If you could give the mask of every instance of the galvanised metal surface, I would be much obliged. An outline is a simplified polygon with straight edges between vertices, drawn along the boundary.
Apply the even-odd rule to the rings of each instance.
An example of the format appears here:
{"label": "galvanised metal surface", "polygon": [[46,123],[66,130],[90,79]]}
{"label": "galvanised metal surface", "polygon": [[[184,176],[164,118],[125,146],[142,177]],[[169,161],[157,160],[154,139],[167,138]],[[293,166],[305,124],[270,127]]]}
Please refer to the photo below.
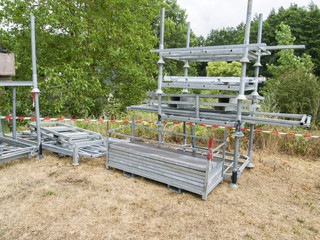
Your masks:
{"label": "galvanised metal surface", "polygon": [[0,163],[16,159],[25,157],[29,157],[29,158],[34,154],[36,153],[38,147],[15,140],[9,139],[4,137],[0,137]]}
{"label": "galvanised metal surface", "polygon": [[[162,105],[162,118],[165,119],[180,121],[188,121],[201,124],[209,124],[233,127],[236,120],[236,112],[226,112],[216,111],[211,108],[199,108],[199,118],[196,118],[196,113],[195,108],[191,109],[183,109],[171,108],[166,105]],[[290,114],[276,114],[260,112],[254,112],[250,117],[250,112],[242,112],[242,123],[257,124],[263,124],[275,126],[288,127],[302,127],[309,128],[311,116],[304,115]],[[154,105],[137,105],[128,107],[129,110],[141,111],[154,112],[158,112],[158,107],[155,103]],[[286,120],[287,118],[297,119],[299,120]],[[277,118],[267,118],[269,117],[279,117]],[[263,117],[254,117],[257,116],[265,116]],[[228,106],[233,106],[232,104]],[[278,119],[283,118],[285,119]]]}
{"label": "galvanised metal surface", "polygon": [[[303,45],[277,46],[267,46],[264,42],[259,44],[250,44],[228,45],[215,46],[195,47],[187,48],[165,49],[158,49],[152,50],[150,52],[161,53],[163,58],[165,58],[182,61],[196,62],[200,62],[233,61],[241,61],[243,58],[243,54],[247,52],[247,57],[248,61],[257,60],[259,56],[272,55],[268,50],[296,49],[302,49],[306,47]],[[251,15],[246,18],[251,18]]]}
{"label": "galvanised metal surface", "polygon": [[[31,157],[36,151],[40,152],[39,149],[41,141],[40,136],[40,118],[39,109],[38,94],[40,91],[37,87],[36,59],[35,41],[34,18],[32,13],[30,17],[31,27],[31,34],[32,62],[32,66],[33,76],[32,74],[33,81],[0,81],[0,86],[8,87],[12,87],[12,139],[1,137],[3,136],[1,122],[0,120],[0,144],[0,162],[3,162],[19,158],[26,157]],[[16,125],[16,87],[21,87],[24,86],[33,86],[32,92],[34,95],[35,110],[36,120],[36,125],[37,138],[36,147],[32,146],[35,144],[30,144],[18,141],[20,140],[17,138]],[[38,153],[39,159],[41,157]]]}
{"label": "galvanised metal surface", "polygon": [[0,81],[0,86],[12,87],[27,86],[33,86],[33,82],[31,81]]}
{"label": "galvanised metal surface", "polygon": [[[181,189],[201,195],[204,200],[207,196],[223,179],[223,174],[226,145],[227,145],[226,139],[227,135],[225,130],[224,139],[216,139],[199,136],[195,136],[195,132],[193,127],[192,134],[179,133],[167,131],[160,129],[143,126],[136,124],[133,116],[131,124],[107,131],[107,146],[108,144],[106,167],[111,167],[123,170],[126,176],[131,176],[138,175],[164,183],[168,185],[169,188],[181,193]],[[152,131],[161,131],[161,133],[174,134],[186,138],[191,138],[192,146],[174,144],[152,140],[134,136],[135,132],[134,128],[143,128]],[[109,135],[115,135],[125,137],[132,142],[127,142],[109,143]],[[209,140],[213,145],[208,149],[196,146],[196,139]],[[116,132],[116,131],[131,127],[131,136]],[[138,141],[150,142],[151,144],[143,143]],[[213,143],[216,143],[214,148]],[[171,148],[163,147],[167,146]]]}
{"label": "galvanised metal surface", "polygon": [[[163,132],[161,128],[163,119],[169,120],[221,126],[234,127],[236,131],[232,134],[235,138],[234,152],[229,154],[225,153],[225,145],[221,154],[228,157],[225,162],[223,176],[231,178],[232,182],[231,187],[237,187],[237,180],[245,167],[254,167],[251,162],[252,154],[254,124],[261,124],[285,127],[310,127],[311,116],[294,114],[272,113],[268,113],[258,112],[259,106],[258,101],[264,100],[258,93],[258,83],[265,81],[265,78],[259,78],[259,69],[261,66],[260,58],[263,56],[272,54],[269,50],[294,49],[304,48],[304,45],[286,46],[273,46],[269,47],[265,44],[261,42],[262,30],[262,15],[259,16],[258,36],[257,43],[250,44],[249,40],[253,0],[248,0],[245,33],[243,44],[233,45],[194,47],[190,48],[188,44],[186,48],[166,49],[163,48],[164,23],[164,8],[161,12],[160,46],[159,49],[151,51],[159,54],[159,65],[158,88],[155,96],[152,96],[147,105],[131,106],[127,109],[141,111],[154,112],[158,112],[158,141],[153,141],[153,143],[157,143],[159,148],[163,145],[162,140],[162,134]],[[241,73],[240,78],[222,77],[189,77],[188,72],[189,62],[212,62],[214,61],[237,61],[241,63]],[[184,68],[185,72],[184,76],[163,76],[164,59],[171,59],[185,62]],[[250,123],[249,156],[239,155],[239,150],[240,138],[244,136],[241,129],[245,123]],[[223,93],[219,96],[215,95],[187,94],[189,89],[236,91],[237,95],[231,96]],[[254,59],[255,74],[253,78],[247,77],[247,64]],[[162,88],[171,88],[182,89],[181,94],[164,94]],[[191,126],[192,135],[194,135],[194,126]],[[186,124],[184,123],[183,131],[186,133]],[[212,98],[209,100],[199,100],[203,98]],[[192,145],[194,145],[194,137],[192,137]],[[111,156],[118,159],[118,155]],[[250,100],[245,103],[244,100]],[[132,136],[132,140],[136,138]]]}
{"label": "galvanised metal surface", "polygon": [[262,52],[259,52],[260,55],[269,55],[271,53],[262,48],[267,46],[264,44],[244,44],[242,45],[232,45],[214,46],[198,47],[188,48],[166,49],[152,50],[152,52],[156,52],[161,53],[163,58],[174,59],[174,60],[196,62],[204,62],[227,61],[239,61],[243,58],[243,53],[247,51],[248,57],[251,60],[256,60],[258,57],[258,50],[262,50]]}
{"label": "galvanised metal surface", "polygon": [[155,146],[148,144],[136,143],[119,143],[109,144],[107,160],[106,166],[114,168],[137,175],[145,177],[171,186],[198,194],[205,200],[214,187],[223,181],[222,172],[223,161],[219,159],[214,159],[209,161],[204,157],[200,155],[194,156],[190,153],[186,152],[163,148],[158,148]]}
{"label": "galvanised metal surface", "polygon": [[[235,91],[239,91],[240,89],[240,87],[236,85],[229,85],[213,83],[205,83],[201,84],[195,83],[174,83],[176,82],[170,83],[165,83],[165,81],[162,85],[164,86],[162,87],[173,88],[178,88],[195,89],[199,89],[216,90]],[[254,90],[254,86],[253,85],[245,84],[245,91],[250,91]]]}
{"label": "galvanised metal surface", "polygon": [[[106,146],[106,140],[101,134],[80,128],[70,125],[62,123],[54,122],[40,122],[41,130],[42,148],[53,152],[57,153],[62,156],[73,156],[73,165],[79,165],[78,161],[79,157],[84,157],[95,158],[105,156],[107,151]],[[27,125],[32,128],[30,135],[29,140],[36,135],[34,133],[36,128],[36,124],[30,123]]]}
{"label": "galvanised metal surface", "polygon": [[[199,77],[181,76],[165,76],[162,81],[167,81],[178,82],[183,83],[181,82],[190,83],[197,83],[201,84],[210,83],[218,83],[223,84],[221,83],[228,84],[239,85],[240,81],[240,77]],[[250,83],[261,83],[266,81],[266,77],[245,77],[245,82]]]}
{"label": "galvanised metal surface", "polygon": [[[32,58],[32,70],[33,88],[31,92],[34,94],[34,101],[36,120],[36,125],[37,141],[37,145],[39,149],[41,141],[40,130],[40,119],[39,100],[39,95],[40,91],[38,88],[37,78],[36,61],[36,50],[35,31],[35,23],[33,14],[31,13],[30,17],[31,27],[31,38]],[[42,158],[44,156],[38,155],[38,158]]]}

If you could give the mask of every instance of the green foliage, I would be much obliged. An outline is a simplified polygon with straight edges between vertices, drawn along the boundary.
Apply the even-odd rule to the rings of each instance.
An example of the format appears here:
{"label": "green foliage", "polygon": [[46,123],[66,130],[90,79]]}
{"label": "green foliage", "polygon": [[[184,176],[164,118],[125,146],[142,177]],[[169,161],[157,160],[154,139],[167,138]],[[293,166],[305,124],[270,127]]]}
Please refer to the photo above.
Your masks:
{"label": "green foliage", "polygon": [[[296,70],[294,69],[300,68],[306,72],[306,74],[309,74],[313,72],[314,65],[311,60],[311,56],[307,55],[308,54],[303,54],[302,57],[296,56],[293,49],[288,49],[284,50],[281,50],[278,54],[279,58],[277,62],[280,64],[276,66],[272,64],[273,65],[267,65],[269,71],[273,76],[278,75],[279,75],[285,71],[292,70]],[[282,22],[280,25],[280,30],[276,30],[276,39],[278,43],[278,45],[293,45],[295,40],[295,38],[291,33],[290,27]]]}
{"label": "green foliage", "polygon": [[[242,23],[235,28],[231,27],[224,28],[220,30],[218,30],[212,29],[208,35],[206,39],[204,39],[201,35],[198,39],[198,46],[211,46],[222,45],[239,44],[243,43],[245,27],[246,26]],[[207,72],[206,72],[208,64],[206,63],[201,63],[197,64],[197,70],[199,74],[199,76],[209,76]]]}
{"label": "green foliage", "polygon": [[[37,58],[39,87],[42,92],[40,96],[42,114],[51,116],[68,115],[75,117],[102,116],[100,115],[122,112],[126,106],[137,103],[143,98],[146,91],[155,87],[155,81],[151,81],[156,69],[156,56],[149,51],[156,45],[156,39],[151,25],[157,17],[161,1],[138,0],[78,1],[53,1],[39,0],[36,7],[35,2],[19,0],[13,1],[5,0],[0,3],[1,37],[1,45],[16,54],[16,80],[31,80],[31,70],[30,23],[29,16],[32,11],[35,16],[36,24]],[[23,109],[32,109],[29,89],[18,90],[18,100],[22,100]]]}
{"label": "green foliage", "polygon": [[242,23],[235,28],[231,27],[224,28],[220,30],[216,30],[212,29],[206,39],[206,45],[209,46],[222,45],[239,44],[243,43],[244,37],[245,25]]}
{"label": "green foliage", "polygon": [[[319,29],[320,23],[320,10],[315,3],[311,2],[308,7],[298,7],[297,4],[292,4],[287,10],[282,7],[277,12],[273,10],[268,17],[264,22],[263,27],[263,41],[269,45],[276,45],[277,43],[275,29],[279,29],[281,22],[289,26],[290,26],[292,34],[296,37],[295,44],[302,44],[306,45],[306,49],[300,50],[295,53],[300,56],[303,53],[309,54],[312,58],[315,65],[314,67],[315,73],[318,77],[320,74],[320,33]],[[261,63],[271,62],[275,64],[277,60],[277,56],[273,55],[272,56],[263,58]],[[262,74],[268,74],[263,68],[262,70]]]}
{"label": "green foliage", "polygon": [[[32,11],[36,18],[36,30],[38,77],[40,91],[41,115],[79,117],[99,117],[122,113],[126,106],[139,103],[145,92],[156,88],[157,64],[157,55],[149,52],[158,46],[160,6],[166,7],[165,33],[165,48],[185,47],[187,27],[185,10],[180,8],[176,0],[157,0],[153,1],[141,0],[96,0],[46,1],[1,0],[0,5],[0,23],[1,45],[16,55],[16,80],[32,80],[31,64],[30,27],[29,15]],[[316,76],[320,76],[320,9],[312,2],[308,7],[299,7],[294,3],[288,9],[280,8],[277,12],[273,10],[263,24],[263,41],[269,45],[277,45],[275,29],[279,31],[281,22],[290,26],[292,32],[296,38],[296,44],[305,44],[307,49],[296,51],[296,57],[291,49],[261,59],[263,65],[267,62],[273,63],[268,69],[262,68],[260,72],[265,76],[272,76],[280,81],[286,81],[280,73],[286,71],[286,67],[277,67],[292,61],[295,70],[289,73],[297,75],[297,79],[302,79],[306,73],[305,81],[310,81],[309,87],[317,89],[314,75],[308,75],[314,68]],[[238,44],[243,42],[245,25],[241,23],[236,28],[230,27],[211,31],[207,38],[195,36],[191,30],[190,46]],[[17,88],[17,115],[29,115],[33,112],[30,88]],[[214,75],[225,75],[230,73],[206,73],[207,63],[190,63],[189,75],[207,76]],[[165,75],[183,75],[183,62],[166,60]],[[7,99],[11,97],[10,89],[6,90],[0,89],[0,101],[2,114],[8,114],[11,107]],[[251,25],[250,42],[256,43],[258,20],[256,15]],[[311,114],[317,110],[317,103],[310,103],[313,110],[307,111]],[[277,94],[269,92],[268,98],[277,99],[271,94]],[[272,80],[269,85],[279,86]],[[248,67],[248,76],[253,70]],[[311,57],[315,65],[311,66]],[[303,51],[309,55],[302,56]],[[289,111],[296,111],[297,107]]]}
{"label": "green foliage", "polygon": [[[313,116],[314,121],[318,121],[319,117],[320,97],[320,84],[313,72],[313,64],[310,56],[306,55],[299,57],[295,55],[293,50],[282,50],[278,53],[279,57],[278,61],[279,65],[272,65],[268,66],[268,69],[273,76],[273,78],[268,80],[264,88],[264,94],[266,98],[266,102],[270,109],[282,112],[306,114],[314,115]],[[295,39],[291,34],[290,27],[282,23],[281,23],[279,31],[276,31],[276,39],[280,45],[284,45],[293,44]]]}
{"label": "green foliage", "polygon": [[[187,27],[187,23],[186,19],[187,17],[185,9],[181,9],[176,0],[165,0],[166,5],[165,6],[165,24],[164,47],[167,48],[181,48],[186,47]],[[167,59],[165,61],[166,63],[164,71],[167,75],[171,76],[180,75],[184,75],[184,67],[183,69],[184,62],[175,61]],[[197,39],[195,35],[191,30],[190,35],[190,46],[198,46]],[[190,63],[189,75],[197,75],[196,64]],[[160,27],[158,27],[156,35],[158,36],[160,35]]]}
{"label": "green foliage", "polygon": [[49,196],[53,195],[56,193],[50,190],[49,190],[45,192],[44,195]]}
{"label": "green foliage", "polygon": [[[320,76],[320,33],[319,29],[320,23],[320,10],[315,3],[311,2],[308,7],[300,7],[296,4],[292,4],[287,10],[282,7],[277,11],[273,9],[263,23],[263,31],[262,42],[263,42],[271,46],[277,44],[275,29],[277,29],[281,22],[290,26],[293,34],[296,38],[296,44],[306,44],[306,49],[297,51],[296,53],[299,57],[302,53],[306,53],[310,55],[315,65],[314,69],[317,76]],[[210,33],[205,40],[199,38],[198,41],[202,45],[212,46],[217,45],[239,44],[243,43],[245,24],[241,23],[236,27],[228,27],[221,29],[212,29]],[[278,57],[274,54],[270,56],[263,57],[261,62],[263,66],[260,71],[260,74],[264,76],[270,76],[270,74],[265,66],[266,62],[276,64]],[[257,42],[258,21],[258,16],[254,16],[251,24],[250,39],[250,43],[254,43]],[[203,73],[207,64],[203,64],[198,68],[198,72]],[[249,75],[254,73],[254,67],[250,66],[249,65],[248,74]]]}
{"label": "green foliage", "polygon": [[233,62],[229,63],[225,62],[209,62],[207,67],[206,68],[207,76],[213,76],[232,77],[239,77],[241,74],[241,63],[237,62]]}

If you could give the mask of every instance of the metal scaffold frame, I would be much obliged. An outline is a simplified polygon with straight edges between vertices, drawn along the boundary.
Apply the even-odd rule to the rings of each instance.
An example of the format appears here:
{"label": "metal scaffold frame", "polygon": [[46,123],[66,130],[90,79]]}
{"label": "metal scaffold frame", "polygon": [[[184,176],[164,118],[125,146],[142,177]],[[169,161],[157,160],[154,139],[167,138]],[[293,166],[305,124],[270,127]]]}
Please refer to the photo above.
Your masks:
{"label": "metal scaffold frame", "polygon": [[[11,77],[4,81],[0,79],[0,87],[12,87],[12,139],[7,137],[3,137],[1,118],[0,121],[0,163],[3,162],[16,159],[18,158],[29,157],[29,158],[37,152],[38,152],[38,158],[42,158],[41,151],[40,123],[39,102],[39,95],[40,91],[38,88],[37,80],[36,61],[35,35],[34,20],[34,16],[31,14],[30,18],[31,22],[31,36],[32,58],[32,77],[33,81],[11,81]],[[16,87],[25,87],[33,87],[32,91],[31,91],[34,95],[34,100],[36,120],[36,145],[21,142],[17,139],[16,124]]]}
{"label": "metal scaffold frame", "polygon": [[[193,125],[192,134],[179,133],[175,132],[167,131],[163,129],[147,127],[142,125],[136,124],[133,115],[131,124],[113,129],[107,131],[107,144],[108,148],[107,155],[106,168],[112,167],[123,171],[124,175],[130,177],[137,175],[167,184],[169,189],[179,193],[184,190],[198,194],[205,200],[210,192],[220,183],[223,182],[224,173],[223,167],[226,162],[229,166],[230,162],[226,154],[227,140],[227,131],[225,130],[223,139],[216,139],[200,136],[196,136]],[[182,137],[183,145],[170,143],[163,141],[152,140],[141,137],[136,137],[136,129],[145,129],[149,131],[155,131],[161,134],[171,134]],[[125,143],[125,141],[109,144],[109,135],[115,135],[119,137],[125,137],[131,139]],[[196,139],[204,140],[209,142],[208,148],[196,146]],[[126,129],[131,129],[131,135],[117,132],[122,131]],[[191,145],[187,145],[185,139],[191,139]]]}
{"label": "metal scaffold frame", "polygon": [[[243,44],[217,46],[189,47],[190,31],[190,24],[188,24],[186,48],[164,49],[164,7],[161,11],[160,38],[159,49],[151,51],[159,54],[158,88],[155,94],[151,95],[146,104],[127,107],[131,110],[154,112],[158,114],[158,140],[154,142],[161,149],[163,145],[163,120],[183,121],[184,145],[186,145],[187,121],[197,124],[205,124],[225,126],[236,128],[233,134],[235,140],[233,153],[226,153],[225,148],[222,150],[224,166],[222,170],[224,178],[231,179],[230,187],[234,188],[238,187],[237,182],[241,174],[246,167],[250,168],[254,167],[252,160],[252,153],[254,133],[254,125],[259,124],[287,127],[310,127],[311,116],[303,114],[268,113],[259,111],[259,102],[265,99],[258,94],[258,84],[267,80],[259,75],[259,70],[262,65],[260,61],[262,56],[271,55],[271,50],[294,49],[306,48],[304,45],[278,46],[268,46],[262,42],[262,14],[259,15],[259,21],[257,43],[249,43],[252,9],[252,0],[248,1],[245,35]],[[241,63],[241,77],[188,77],[189,62],[214,62],[216,61],[237,61]],[[184,61],[184,76],[164,76],[165,59]],[[239,154],[239,148],[240,140],[244,135],[241,130],[246,122],[250,126],[249,147],[248,156]],[[216,90],[234,92],[237,94],[189,94],[187,89]],[[254,77],[247,77],[247,64],[254,60],[255,73]],[[162,88],[171,88],[182,89],[182,93],[172,94],[165,94]],[[191,126],[191,137],[195,140],[194,126]]]}
{"label": "metal scaffold frame", "polygon": [[[59,154],[60,157],[67,156],[73,156],[73,166],[79,166],[79,157],[96,158],[101,157],[106,155],[107,149],[106,144],[106,140],[101,134],[94,132],[81,128],[74,126],[62,123],[54,122],[40,122],[41,130],[42,148],[49,151]],[[19,141],[33,145],[37,143],[33,140],[35,140],[36,132],[37,128],[35,123],[29,123],[28,126],[32,131],[26,131],[19,133]]]}

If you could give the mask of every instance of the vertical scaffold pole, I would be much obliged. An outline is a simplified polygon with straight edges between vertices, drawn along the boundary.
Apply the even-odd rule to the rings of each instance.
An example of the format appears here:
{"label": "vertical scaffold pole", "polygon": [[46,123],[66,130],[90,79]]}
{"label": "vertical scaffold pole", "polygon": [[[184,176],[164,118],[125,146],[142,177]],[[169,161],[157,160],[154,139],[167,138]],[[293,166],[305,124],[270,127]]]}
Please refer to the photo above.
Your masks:
{"label": "vertical scaffold pole", "polygon": [[[190,22],[188,22],[187,25],[187,29],[186,44],[186,48],[189,48],[190,46]],[[189,62],[190,61],[186,60],[184,66],[184,76],[187,77],[188,77],[188,74]],[[182,91],[182,93],[188,93],[188,89],[184,88]]]}
{"label": "vertical scaffold pole", "polygon": [[109,158],[109,119],[107,122],[107,126],[106,139],[106,143],[105,141],[106,147],[106,169],[109,169],[109,160],[108,162]]}
{"label": "vertical scaffold pole", "polygon": [[14,86],[12,89],[12,136],[14,140],[17,140],[16,125],[16,89]]}
{"label": "vertical scaffold pole", "polygon": [[131,122],[131,136],[132,134],[131,142],[134,142],[135,141],[134,136],[135,138],[135,118],[133,114]]}
{"label": "vertical scaffold pole", "polygon": [[[187,29],[186,44],[186,48],[189,48],[190,44],[190,22],[188,22],[187,25]],[[184,68],[184,76],[187,77],[188,75],[188,70],[189,66],[188,61],[185,61]],[[183,125],[183,133],[186,134],[186,123],[184,120]],[[187,139],[185,135],[183,138],[183,145],[186,145],[187,143]],[[182,93],[188,93],[188,88],[187,90],[186,88],[182,90]]]}
{"label": "vertical scaffold pole", "polygon": [[[2,126],[2,122],[0,117],[0,137],[3,137]],[[1,113],[0,116],[1,118]]]}
{"label": "vertical scaffold pole", "polygon": [[[37,140],[37,144],[39,150],[40,148],[41,143],[40,122],[39,101],[39,95],[40,91],[38,88],[37,78],[36,61],[36,51],[35,32],[35,28],[34,17],[32,13],[30,17],[31,23],[31,37],[32,57],[32,71],[33,87],[32,92],[34,95],[35,112],[36,118],[36,124]],[[40,153],[39,155],[40,150],[38,153],[38,159],[43,158],[43,157]]]}
{"label": "vertical scaffold pole", "polygon": [[[253,162],[252,164],[253,148],[254,126],[254,124],[250,124],[250,130],[249,145],[248,154],[249,160],[249,164],[246,166],[249,168],[253,168],[254,166]],[[261,43],[262,41],[262,30],[263,16],[261,13],[259,16],[258,35],[257,39],[257,43]],[[255,73],[254,77],[257,78],[259,77],[259,71],[261,66],[262,66],[260,61],[262,56],[258,55],[258,58],[255,64],[254,65],[255,69]],[[252,94],[251,94],[253,97],[252,103],[253,105],[257,103],[257,97],[259,97],[258,90],[258,81],[254,86],[255,88]],[[254,114],[255,110],[256,110],[254,106],[252,109],[252,114]],[[258,51],[261,52],[261,50]]]}
{"label": "vertical scaffold pole", "polygon": [[191,129],[192,141],[192,153],[194,157],[196,154],[196,145],[195,130],[195,125],[191,125]]}
{"label": "vertical scaffold pole", "polygon": [[[159,52],[159,59],[158,63],[159,67],[158,84],[158,88],[156,92],[157,95],[158,93],[158,119],[157,123],[158,127],[158,147],[161,147],[162,137],[162,116],[161,118],[162,112],[162,96],[163,92],[162,89],[163,69],[165,63],[162,56],[162,52]],[[161,9],[161,14],[160,41],[159,48],[160,50],[164,49],[164,24],[165,10],[163,6]]]}
{"label": "vertical scaffold pole", "polygon": [[224,176],[224,172],[225,160],[226,152],[227,144],[227,140],[228,132],[226,128],[224,131],[224,136],[223,141],[225,144],[223,147],[222,158],[223,162],[222,165],[223,163],[222,172],[222,179]]}
{"label": "vertical scaffold pole", "polygon": [[[239,94],[237,98],[237,110],[235,127],[235,131],[233,134],[234,138],[235,136],[234,158],[232,172],[231,181],[230,185],[233,189],[238,187],[237,181],[238,177],[238,163],[239,147],[240,137],[244,136],[242,132],[241,131],[241,110],[242,100],[246,99],[245,94],[244,96],[245,88],[245,84],[246,72],[247,64],[249,63],[248,54],[248,47],[245,47],[244,50],[242,58],[240,61],[242,64],[241,76],[240,81],[240,87]],[[245,45],[249,44],[250,30],[251,22],[252,8],[252,4],[253,0],[248,0],[247,15],[245,33],[244,43]]]}

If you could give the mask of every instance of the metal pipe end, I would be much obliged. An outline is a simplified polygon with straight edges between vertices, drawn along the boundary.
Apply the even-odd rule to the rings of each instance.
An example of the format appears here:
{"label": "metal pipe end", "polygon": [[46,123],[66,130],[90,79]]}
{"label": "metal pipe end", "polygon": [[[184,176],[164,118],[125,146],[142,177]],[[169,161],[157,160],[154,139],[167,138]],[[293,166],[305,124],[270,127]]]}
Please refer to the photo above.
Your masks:
{"label": "metal pipe end", "polygon": [[233,184],[235,183],[230,183],[230,187],[233,189],[235,189],[239,187],[239,185],[237,183]]}
{"label": "metal pipe end", "polygon": [[244,135],[241,131],[237,131],[233,133],[232,136],[237,137],[244,137]]}
{"label": "metal pipe end", "polygon": [[182,93],[188,93],[189,92],[188,89],[184,89],[183,88]]}
{"label": "metal pipe end", "polygon": [[255,91],[250,94],[250,95],[254,97],[260,97],[259,93],[256,91]]}
{"label": "metal pipe end", "polygon": [[247,57],[243,57],[240,61],[240,63],[250,63],[249,59]]}
{"label": "metal pipe end", "polygon": [[161,126],[165,124],[161,121],[157,121],[156,124],[157,126]]}
{"label": "metal pipe end", "polygon": [[186,62],[183,67],[185,68],[189,68],[190,67],[188,63],[189,62]]}
{"label": "metal pipe end", "polygon": [[34,93],[40,93],[40,90],[37,88],[33,88],[31,92]]}
{"label": "metal pipe end", "polygon": [[262,67],[262,64],[259,62],[257,62],[252,66],[257,67]]}
{"label": "metal pipe end", "polygon": [[159,59],[157,63],[160,64],[165,64],[165,61],[163,59]]}
{"label": "metal pipe end", "polygon": [[245,95],[243,94],[239,94],[236,99],[239,100],[246,100],[247,99]]}
{"label": "metal pipe end", "polygon": [[248,167],[250,169],[255,167],[255,165],[251,162],[247,165],[247,169]]}

